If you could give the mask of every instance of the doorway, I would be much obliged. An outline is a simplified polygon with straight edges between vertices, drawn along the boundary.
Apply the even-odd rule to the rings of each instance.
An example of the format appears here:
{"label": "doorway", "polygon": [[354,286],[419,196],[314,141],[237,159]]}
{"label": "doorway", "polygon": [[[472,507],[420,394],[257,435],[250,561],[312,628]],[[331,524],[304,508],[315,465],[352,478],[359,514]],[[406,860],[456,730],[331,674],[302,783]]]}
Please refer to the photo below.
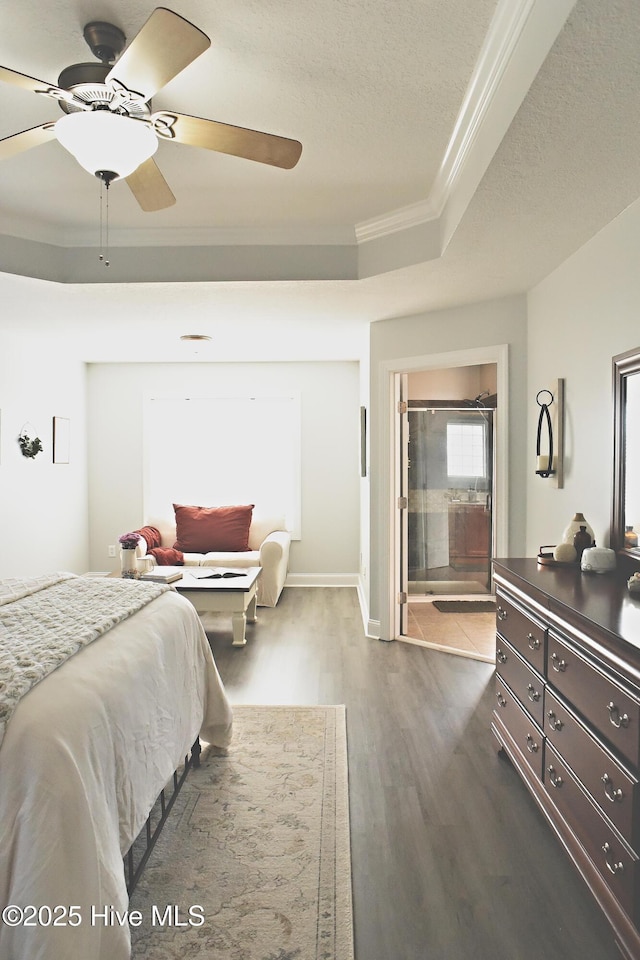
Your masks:
{"label": "doorway", "polygon": [[[404,547],[407,542],[402,523],[408,512],[400,508],[399,503],[407,488],[399,465],[408,458],[399,456],[403,444],[402,417],[398,415],[399,403],[408,398],[404,382],[412,375],[495,363],[497,406],[494,412],[494,496],[492,504],[493,538],[493,553],[495,557],[509,557],[509,345],[503,343],[440,353],[423,354],[381,361],[379,367],[378,408],[382,414],[379,419],[379,442],[387,463],[379,475],[380,539],[376,546],[379,563],[380,589],[380,618],[375,634],[385,640],[401,639],[412,641],[403,631],[402,621],[408,604],[402,602],[403,591],[408,589],[408,569],[403,566]],[[465,388],[463,393],[456,391],[458,396],[475,397],[480,392],[479,388],[474,392]],[[434,395],[432,390],[421,391],[422,396]]]}
{"label": "doorway", "polygon": [[396,451],[401,463],[396,473],[401,490],[397,524],[399,531],[399,638],[490,662],[495,654],[495,612],[493,607],[491,566],[497,540],[496,512],[498,433],[499,363],[468,364],[395,375],[400,396]]}
{"label": "doorway", "polygon": [[471,400],[453,401],[408,401],[408,597],[459,594],[489,594],[491,590],[493,475],[493,411],[497,397],[486,392]]}

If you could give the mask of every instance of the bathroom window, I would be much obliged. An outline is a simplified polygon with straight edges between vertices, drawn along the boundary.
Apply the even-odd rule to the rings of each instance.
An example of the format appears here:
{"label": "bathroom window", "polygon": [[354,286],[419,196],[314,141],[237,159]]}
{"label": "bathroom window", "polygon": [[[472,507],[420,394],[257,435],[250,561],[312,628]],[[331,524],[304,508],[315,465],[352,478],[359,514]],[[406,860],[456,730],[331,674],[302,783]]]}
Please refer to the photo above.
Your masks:
{"label": "bathroom window", "polygon": [[447,472],[449,477],[480,478],[487,478],[485,423],[477,424],[458,422],[448,422],[447,427]]}

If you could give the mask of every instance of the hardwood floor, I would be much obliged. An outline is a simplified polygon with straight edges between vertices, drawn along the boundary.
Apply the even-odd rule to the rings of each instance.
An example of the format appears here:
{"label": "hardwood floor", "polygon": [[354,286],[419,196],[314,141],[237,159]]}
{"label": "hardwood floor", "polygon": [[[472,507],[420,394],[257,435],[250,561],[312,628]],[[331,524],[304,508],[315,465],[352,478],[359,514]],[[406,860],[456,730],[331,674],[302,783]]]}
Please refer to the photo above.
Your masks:
{"label": "hardwood floor", "polygon": [[492,665],[401,642],[386,643],[365,638],[355,589],[286,588],[276,609],[258,608],[259,623],[247,626],[247,647],[232,648],[229,618],[203,617],[219,669],[232,703],[344,703],[347,708],[352,859],[356,960],[621,960],[606,922],[508,760],[498,753],[489,727],[493,696]]}

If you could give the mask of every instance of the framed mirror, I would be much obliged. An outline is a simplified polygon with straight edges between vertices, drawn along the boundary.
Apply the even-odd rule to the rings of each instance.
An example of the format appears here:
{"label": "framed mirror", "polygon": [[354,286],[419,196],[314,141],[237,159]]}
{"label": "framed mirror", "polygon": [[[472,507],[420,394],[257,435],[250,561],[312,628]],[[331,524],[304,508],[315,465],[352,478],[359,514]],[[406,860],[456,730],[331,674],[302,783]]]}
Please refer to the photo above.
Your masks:
{"label": "framed mirror", "polygon": [[613,357],[614,441],[614,463],[611,547],[623,555],[634,568],[640,568],[640,363],[640,347]]}

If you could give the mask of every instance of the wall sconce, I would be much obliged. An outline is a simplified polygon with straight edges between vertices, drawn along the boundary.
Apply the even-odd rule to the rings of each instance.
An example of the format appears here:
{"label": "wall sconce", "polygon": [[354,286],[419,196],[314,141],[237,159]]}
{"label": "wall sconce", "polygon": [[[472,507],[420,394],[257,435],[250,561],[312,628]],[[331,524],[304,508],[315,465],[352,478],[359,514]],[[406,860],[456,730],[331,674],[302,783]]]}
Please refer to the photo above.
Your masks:
{"label": "wall sconce", "polygon": [[[553,478],[555,486],[561,488],[563,484],[564,411],[564,379],[558,379],[554,385],[554,390],[548,389],[541,389],[536,396],[536,401],[540,409],[537,428],[536,449],[536,475],[546,479]],[[542,438],[546,432],[546,445]],[[546,448],[547,452],[542,451]]]}
{"label": "wall sconce", "polygon": [[[536,474],[542,477],[547,478],[555,472],[553,468],[553,432],[550,414],[549,413],[549,405],[554,402],[554,397],[550,390],[542,389],[536,396],[536,401],[540,407],[540,412],[537,429],[536,456]],[[541,454],[541,444],[543,425],[546,422],[547,432],[547,443],[548,455]],[[551,399],[543,402],[539,398],[546,393]]]}

